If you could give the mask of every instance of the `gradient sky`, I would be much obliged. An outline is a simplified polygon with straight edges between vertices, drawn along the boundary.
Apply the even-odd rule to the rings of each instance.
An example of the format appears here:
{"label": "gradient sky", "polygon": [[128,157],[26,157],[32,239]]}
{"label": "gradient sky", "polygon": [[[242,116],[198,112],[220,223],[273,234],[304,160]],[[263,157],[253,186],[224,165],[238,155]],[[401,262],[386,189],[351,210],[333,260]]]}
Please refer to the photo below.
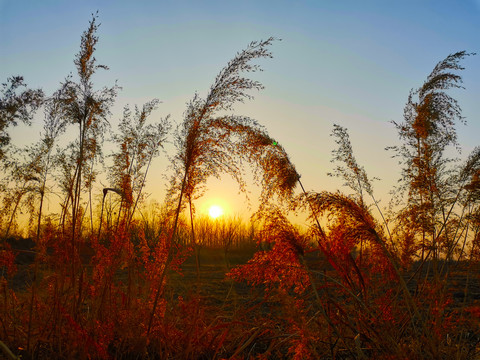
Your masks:
{"label": "gradient sky", "polygon": [[[284,146],[302,177],[305,187],[310,190],[336,190],[342,183],[326,176],[333,166],[330,162],[334,142],[329,135],[335,122],[348,128],[357,159],[370,176],[383,179],[373,186],[385,206],[388,201],[388,193],[399,178],[400,168],[383,148],[397,143],[397,135],[390,121],[402,121],[403,109],[410,89],[420,87],[437,62],[451,53],[462,50],[480,53],[480,0],[410,1],[365,0],[299,1],[130,1],[112,0],[52,1],[0,0],[0,82],[13,75],[22,75],[30,87],[41,87],[49,95],[74,68],[73,59],[79,48],[81,34],[87,28],[92,12],[99,10],[100,29],[96,57],[100,63],[110,66],[110,71],[98,73],[95,82],[98,86],[112,85],[116,79],[123,89],[119,94],[110,122],[115,128],[125,104],[140,104],[157,97],[162,103],[151,119],[170,114],[175,122],[180,123],[185,106],[196,91],[204,95],[223,66],[251,41],[273,36],[282,39],[271,47],[274,58],[260,62],[265,72],[252,75],[266,86],[265,91],[255,94],[255,101],[236,107],[238,113],[255,118]],[[459,140],[464,150],[461,156],[465,157],[480,141],[480,55],[466,59],[462,64],[467,68],[462,73],[466,90],[454,91],[469,125],[458,127]],[[197,204],[201,212],[208,205],[221,199],[230,213],[246,214],[243,196],[236,196],[236,186],[226,178],[221,181],[209,181],[209,191]],[[169,164],[164,155],[155,161],[146,191],[161,202],[166,181],[161,178]],[[19,144],[37,141],[41,123],[27,129],[21,125],[12,132],[14,141]]]}

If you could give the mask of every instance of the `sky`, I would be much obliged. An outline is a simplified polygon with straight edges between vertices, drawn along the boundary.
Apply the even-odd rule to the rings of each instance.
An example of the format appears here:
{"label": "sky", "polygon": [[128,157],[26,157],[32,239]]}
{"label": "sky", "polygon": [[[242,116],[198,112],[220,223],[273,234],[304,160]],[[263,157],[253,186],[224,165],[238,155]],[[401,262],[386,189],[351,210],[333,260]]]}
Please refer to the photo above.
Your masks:
{"label": "sky", "polygon": [[[334,123],[348,128],[358,163],[364,166],[369,176],[380,178],[374,185],[375,193],[385,207],[388,203],[389,195],[400,175],[400,167],[383,148],[399,143],[392,121],[401,122],[409,91],[420,86],[436,64],[450,54],[462,50],[480,53],[480,0],[415,0],[393,1],[386,0],[246,1],[134,1],[112,0],[53,1],[0,0],[0,82],[14,75],[22,75],[29,86],[52,94],[67,75],[75,70],[73,60],[79,48],[81,34],[87,29],[91,14],[97,11],[100,23],[96,56],[98,62],[109,66],[111,70],[98,73],[93,81],[99,87],[113,85],[117,79],[121,88],[109,122],[115,130],[125,104],[140,105],[156,97],[162,102],[150,119],[154,121],[169,114],[174,122],[181,123],[186,104],[196,92],[205,95],[217,74],[235,54],[254,40],[266,39],[271,36],[278,38],[271,47],[274,58],[260,61],[263,71],[251,77],[262,82],[266,89],[254,94],[254,100],[235,107],[235,112],[256,119],[285,148],[300,174],[307,190],[319,191],[343,189],[341,181],[327,176],[334,166],[330,161],[335,144],[330,135]],[[452,92],[462,108],[468,126],[459,125],[458,132],[463,158],[480,143],[480,55],[467,57],[462,63],[467,68],[461,72],[466,90]],[[238,195],[237,186],[227,178],[208,180],[208,191],[197,203],[198,212],[205,213],[211,204],[218,203],[224,207],[226,214],[244,216],[256,208],[257,187],[250,185],[250,209],[246,204],[244,195]],[[168,159],[162,154],[153,164],[146,188],[151,198],[162,203],[168,174]],[[29,128],[20,125],[11,131],[14,143],[25,144],[37,142],[41,124],[41,117]],[[167,143],[166,150],[171,154],[172,146]]]}

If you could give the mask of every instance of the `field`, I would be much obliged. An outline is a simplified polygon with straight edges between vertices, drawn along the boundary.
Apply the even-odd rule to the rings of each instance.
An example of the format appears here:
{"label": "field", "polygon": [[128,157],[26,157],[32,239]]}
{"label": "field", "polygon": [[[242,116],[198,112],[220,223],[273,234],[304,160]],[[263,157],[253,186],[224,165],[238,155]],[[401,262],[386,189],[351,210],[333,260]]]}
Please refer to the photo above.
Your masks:
{"label": "field", "polygon": [[[259,249],[255,244],[227,251],[222,248],[203,247],[199,252],[199,272],[197,272],[196,259],[192,252],[176,271],[168,271],[164,297],[168,306],[163,316],[168,330],[179,337],[177,347],[172,344],[161,354],[138,353],[134,348],[108,346],[108,352],[116,358],[126,359],[147,358],[237,358],[291,358],[292,343],[296,344],[300,335],[292,331],[286,319],[293,315],[291,306],[298,306],[297,300],[311,304],[301,314],[311,316],[310,321],[319,315],[314,309],[317,301],[312,291],[306,291],[299,296],[293,291],[286,292],[273,290],[262,284],[249,286],[245,281],[234,281],[228,275],[231,269],[247,264]],[[443,310],[444,321],[454,322],[460,320],[462,311],[470,309],[480,309],[480,269],[469,264],[452,261],[449,265],[443,262],[442,283],[446,285],[440,294],[449,294],[447,304]],[[15,291],[19,300],[26,296],[32,284],[34,259],[33,242],[29,239],[10,238],[9,242],[17,255],[15,260],[18,270],[7,286]],[[421,263],[413,263],[408,272],[403,274],[410,293],[421,303],[422,285],[434,282],[431,262]],[[446,332],[440,340],[443,351],[447,351],[457,341],[461,340],[468,357],[474,359],[480,356],[480,331],[476,326],[472,328],[465,327],[460,339]],[[352,334],[351,343],[359,344],[357,349],[349,349],[340,345],[329,355],[317,353],[321,359],[356,359],[362,356],[376,358],[380,344],[373,344],[365,338],[361,342]],[[334,279],[336,270],[321,253],[312,253],[305,256],[306,267],[313,273],[321,273]],[[325,299],[325,303],[348,303],[349,295],[322,288],[320,296]],[[127,292],[128,268],[115,272],[113,283]],[[93,249],[87,246],[80,252],[86,271],[91,273]],[[32,358],[48,358],[59,355],[50,352],[52,348],[38,344]],[[29,353],[19,348],[22,358],[29,358]],[[382,277],[377,275],[378,281],[382,283]],[[353,311],[346,306],[343,311]],[[90,310],[84,310],[86,317]],[[317,351],[325,346],[317,346]],[[355,316],[354,311],[348,316]],[[322,283],[319,277],[316,282]]]}

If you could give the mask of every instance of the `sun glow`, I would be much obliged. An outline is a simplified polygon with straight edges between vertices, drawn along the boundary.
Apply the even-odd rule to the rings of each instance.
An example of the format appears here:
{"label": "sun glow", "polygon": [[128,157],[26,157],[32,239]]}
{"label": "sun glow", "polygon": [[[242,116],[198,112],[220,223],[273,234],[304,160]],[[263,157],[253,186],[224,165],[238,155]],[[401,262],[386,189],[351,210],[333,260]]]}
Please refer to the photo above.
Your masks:
{"label": "sun glow", "polygon": [[215,219],[223,215],[223,210],[220,206],[216,205],[212,205],[209,209],[209,216],[214,219]]}

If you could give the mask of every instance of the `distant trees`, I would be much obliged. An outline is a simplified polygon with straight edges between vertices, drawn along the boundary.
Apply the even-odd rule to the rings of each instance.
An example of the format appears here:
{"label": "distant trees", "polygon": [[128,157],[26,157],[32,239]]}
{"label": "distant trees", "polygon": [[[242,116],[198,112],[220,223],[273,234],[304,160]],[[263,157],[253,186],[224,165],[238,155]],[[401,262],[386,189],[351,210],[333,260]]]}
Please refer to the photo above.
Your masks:
{"label": "distant trees", "polygon": [[22,76],[15,76],[7,79],[7,82],[2,84],[0,88],[0,161],[5,157],[5,148],[10,142],[10,136],[7,130],[9,126],[16,126],[20,122],[28,124],[30,123],[34,112],[42,105],[44,98],[44,93],[41,89],[36,90],[28,89]]}
{"label": "distant trees", "polygon": [[43,130],[40,134],[40,138],[37,142],[22,149],[13,146],[7,157],[3,159],[5,170],[4,182],[7,189],[3,198],[3,217],[9,216],[4,234],[8,236],[20,209],[26,210],[30,216],[28,225],[31,229],[36,222],[36,238],[39,239],[43,206],[47,190],[47,181],[54,167],[54,147],[58,138],[65,130],[66,123],[62,116],[58,101],[58,90],[53,96],[44,100],[44,123]]}
{"label": "distant trees", "polygon": [[[12,126],[16,126],[20,122],[26,124],[30,124],[34,114],[42,105],[45,100],[45,96],[42,90],[33,90],[28,88],[22,76],[15,76],[7,79],[7,82],[2,84],[0,88],[0,162],[5,176],[1,179],[0,187],[3,205],[1,210],[0,219],[0,229],[3,221],[5,229],[2,235],[8,236],[11,229],[22,201],[31,190],[34,185],[37,174],[36,164],[35,160],[29,163],[17,163],[13,158],[19,155],[19,149],[11,148],[8,157],[7,152],[11,137],[7,130]],[[13,190],[7,193],[7,189]],[[34,156],[40,156],[40,153]]]}

